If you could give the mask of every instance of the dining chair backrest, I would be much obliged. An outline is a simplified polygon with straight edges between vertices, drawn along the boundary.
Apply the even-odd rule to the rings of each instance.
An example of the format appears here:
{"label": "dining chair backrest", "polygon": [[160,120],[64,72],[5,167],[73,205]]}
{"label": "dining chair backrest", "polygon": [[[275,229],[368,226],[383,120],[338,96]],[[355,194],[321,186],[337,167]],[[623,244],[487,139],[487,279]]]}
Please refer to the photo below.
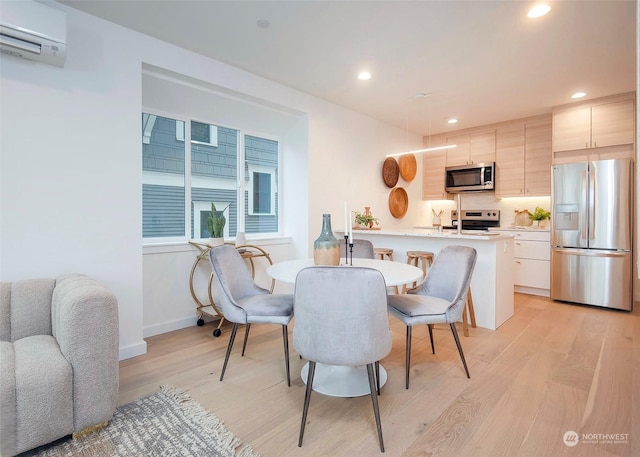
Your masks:
{"label": "dining chair backrest", "polygon": [[295,325],[293,331],[294,346],[301,356],[312,361],[333,365],[356,366],[377,362],[390,352],[392,338],[388,319],[386,286],[382,274],[374,269],[358,267],[338,267],[316,266],[306,268],[300,271],[297,276],[294,295],[294,305]]}
{"label": "dining chair backrest", "polygon": [[452,304],[447,311],[447,317],[456,320],[461,317],[477,256],[476,249],[465,246],[451,245],[445,247],[437,254],[434,262],[421,286],[415,293],[440,298]]}
{"label": "dining chair backrest", "polygon": [[242,307],[238,306],[237,300],[250,296],[264,294],[269,294],[269,291],[260,287],[255,283],[245,262],[234,246],[228,245],[222,245],[211,248],[209,253],[210,261],[212,267],[214,283],[218,294],[218,304],[221,309],[225,319],[231,322],[246,323],[246,314]]}
{"label": "dining chair backrest", "polygon": [[[353,257],[356,258],[375,259],[374,247],[371,241],[362,239],[353,239]],[[340,257],[345,257],[345,242],[344,238],[339,239],[340,245]]]}

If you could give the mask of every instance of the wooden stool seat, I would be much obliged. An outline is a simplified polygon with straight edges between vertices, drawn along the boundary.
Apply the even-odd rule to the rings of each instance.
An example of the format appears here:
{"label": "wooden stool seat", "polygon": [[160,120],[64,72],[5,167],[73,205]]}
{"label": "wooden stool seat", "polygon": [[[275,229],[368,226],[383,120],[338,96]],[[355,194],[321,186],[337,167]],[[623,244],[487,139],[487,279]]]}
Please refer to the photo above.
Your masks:
{"label": "wooden stool seat", "polygon": [[384,256],[386,255],[389,259],[389,260],[393,261],[393,249],[387,248],[374,248],[374,251],[375,257],[381,259],[379,260],[384,260]]}
{"label": "wooden stool seat", "polygon": [[[434,259],[434,253],[427,251],[407,251],[407,264],[411,264],[417,267],[421,266],[423,273],[423,281],[426,276],[428,268],[427,267],[427,263],[429,268],[432,264]],[[414,289],[417,285],[417,281],[413,283]]]}
{"label": "wooden stool seat", "polygon": [[[393,249],[387,248],[374,248],[374,254],[375,258],[381,260],[385,260],[385,255],[388,257],[389,261],[393,261]],[[399,290],[397,286],[393,286],[396,294],[399,294]]]}

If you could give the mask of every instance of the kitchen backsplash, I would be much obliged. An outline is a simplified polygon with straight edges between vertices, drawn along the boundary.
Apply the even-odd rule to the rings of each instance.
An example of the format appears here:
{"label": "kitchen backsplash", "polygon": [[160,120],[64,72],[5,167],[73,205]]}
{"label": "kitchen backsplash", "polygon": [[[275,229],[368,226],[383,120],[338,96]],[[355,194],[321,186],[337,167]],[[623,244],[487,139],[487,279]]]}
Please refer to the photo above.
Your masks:
{"label": "kitchen backsplash", "polygon": [[[550,197],[529,197],[496,199],[494,193],[486,192],[479,193],[470,193],[462,194],[461,207],[466,210],[493,209],[500,209],[500,227],[509,227],[514,225],[515,217],[515,211],[527,209],[532,213],[536,207],[540,207],[546,210],[550,210]],[[440,210],[444,210],[441,220],[442,225],[451,225],[451,210],[456,209],[456,200],[452,201],[431,201],[423,202],[425,209],[421,212],[420,219],[413,225],[418,226],[428,226],[432,225],[432,208],[437,214]]]}

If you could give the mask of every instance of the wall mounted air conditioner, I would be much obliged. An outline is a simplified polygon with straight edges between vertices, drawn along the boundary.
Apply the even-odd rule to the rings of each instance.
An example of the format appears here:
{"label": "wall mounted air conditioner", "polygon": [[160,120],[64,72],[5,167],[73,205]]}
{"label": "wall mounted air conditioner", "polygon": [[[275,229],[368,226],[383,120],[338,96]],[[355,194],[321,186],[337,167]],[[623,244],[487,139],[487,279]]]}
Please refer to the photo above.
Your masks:
{"label": "wall mounted air conditioner", "polygon": [[32,1],[0,1],[0,52],[32,60],[63,67],[66,57],[66,13]]}

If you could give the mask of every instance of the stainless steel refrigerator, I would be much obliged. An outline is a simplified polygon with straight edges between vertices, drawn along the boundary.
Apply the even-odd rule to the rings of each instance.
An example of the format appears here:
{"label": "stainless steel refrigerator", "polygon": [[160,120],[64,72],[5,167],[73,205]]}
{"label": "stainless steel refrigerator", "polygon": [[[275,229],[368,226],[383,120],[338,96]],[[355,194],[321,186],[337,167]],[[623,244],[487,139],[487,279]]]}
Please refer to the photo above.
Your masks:
{"label": "stainless steel refrigerator", "polygon": [[633,305],[632,249],[633,231],[633,168],[631,159],[613,159],[556,165],[552,166],[551,267],[551,297],[557,300],[625,310],[631,310]]}

